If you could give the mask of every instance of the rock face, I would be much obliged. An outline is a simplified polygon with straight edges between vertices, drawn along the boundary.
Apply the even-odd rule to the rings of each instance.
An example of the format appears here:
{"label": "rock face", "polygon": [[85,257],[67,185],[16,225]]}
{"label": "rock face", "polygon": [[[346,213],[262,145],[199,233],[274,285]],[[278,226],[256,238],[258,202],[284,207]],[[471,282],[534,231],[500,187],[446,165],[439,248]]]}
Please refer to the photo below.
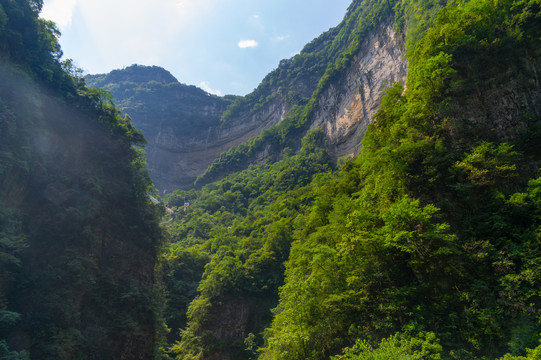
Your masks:
{"label": "rock face", "polygon": [[[280,123],[295,106],[303,106],[315,92],[326,67],[321,65],[330,59],[322,57],[323,50],[338,32],[331,30],[305,47],[301,56],[282,61],[277,69],[266,77],[258,89],[243,98],[213,96],[197,88],[180,84],[171,74],[161,68],[134,66],[105,75],[90,76],[90,84],[104,87],[112,92],[116,103],[133,118],[134,125],[145,133],[148,143],[146,147],[148,164],[154,182],[158,189],[168,191],[179,188],[186,189],[193,187],[194,182],[221,154],[259,134],[264,130]],[[316,110],[309,119],[309,129],[323,128],[327,139],[328,152],[334,160],[344,156],[354,156],[359,153],[364,132],[374,117],[385,88],[397,81],[405,82],[407,70],[404,47],[392,26],[393,19],[389,19],[367,33],[348,67],[318,95]],[[540,69],[535,61],[536,53],[522,58],[521,68],[514,74],[484,74],[494,85],[481,91],[472,89],[467,101],[460,104],[451,104],[457,118],[464,123],[453,125],[454,136],[467,136],[457,129],[476,128],[470,132],[491,132],[502,138],[515,135],[524,123],[517,114],[530,113],[535,116],[541,114],[538,89]],[[263,161],[271,155],[269,143],[248,161]],[[228,169],[222,169],[217,176],[226,176]]]}
{"label": "rock face", "polygon": [[[145,207],[146,196],[137,195],[137,180],[130,169],[133,149],[118,136],[113,137],[107,128],[98,121],[98,114],[79,103],[65,101],[51,88],[37,85],[24,73],[1,60],[0,65],[0,124],[1,154],[8,154],[0,167],[0,237],[10,245],[10,237],[20,239],[22,248],[18,253],[17,268],[9,282],[4,281],[6,267],[2,264],[0,287],[2,311],[7,308],[20,314],[20,321],[2,329],[10,350],[29,352],[31,358],[50,359],[149,359],[154,356],[156,321],[152,295],[157,245],[161,237],[156,214],[153,220],[151,208]],[[15,214],[15,225],[6,236],[3,222],[5,214]],[[7,254],[2,246],[1,256]]]}
{"label": "rock face", "polygon": [[467,89],[467,95],[449,105],[454,121],[448,125],[448,130],[455,139],[467,137],[481,137],[485,139],[509,141],[527,133],[534,125],[529,119],[541,117],[541,91],[539,86],[541,77],[541,65],[533,59],[541,59],[541,50],[538,49],[530,53],[513,60],[513,64],[501,69],[497,67],[490,67],[488,71],[476,75],[481,79],[475,85]]}
{"label": "rock face", "polygon": [[312,122],[312,128],[318,127],[323,129],[328,139],[329,153],[335,159],[347,155],[354,156],[359,153],[361,146],[360,142],[367,127],[371,122],[381,100],[385,88],[398,81],[405,81],[407,69],[403,47],[389,21],[387,24],[370,33],[361,47],[361,51],[355,56],[349,69],[339,80],[329,86],[319,99],[317,111]]}
{"label": "rock face", "polygon": [[133,65],[121,70],[115,70],[108,74],[92,75],[87,77],[87,83],[91,86],[101,87],[111,92],[115,103],[132,117],[133,124],[144,133],[148,143],[146,147],[148,166],[153,181],[157,188],[163,190],[191,187],[196,177],[205,170],[209,163],[216,156],[216,150],[212,149],[210,138],[220,124],[219,119],[234,97],[219,97],[211,95],[198,88],[181,84],[167,71],[158,67]]}
{"label": "rock face", "polygon": [[[200,131],[189,137],[183,136],[176,131],[175,126],[170,125],[161,127],[155,137],[148,137],[147,156],[150,171],[156,186],[161,190],[173,190],[179,188],[191,188],[195,179],[204,172],[211,163],[223,152],[259,134],[262,130],[279,122],[287,111],[287,105],[274,104],[254,114],[242,118],[227,127],[220,126],[218,122],[214,125]],[[217,111],[216,107],[211,110]]]}
{"label": "rock face", "polygon": [[[270,320],[267,312],[262,310],[276,305],[267,299],[259,298],[249,298],[243,299],[225,298],[210,316],[210,321],[204,325],[208,337],[205,341],[209,344],[223,344],[204,358],[208,360],[236,360],[240,358],[248,358],[251,354],[244,352],[240,353],[235,343],[247,338],[251,334],[256,334],[261,330],[263,325]],[[250,349],[255,352],[256,348]]]}
{"label": "rock face", "polygon": [[[155,186],[162,191],[168,191],[180,188],[187,189],[192,188],[194,182],[221,153],[259,134],[263,130],[280,122],[294,104],[286,98],[288,94],[281,93],[275,89],[270,89],[272,100],[257,109],[250,107],[243,109],[224,125],[220,121],[221,116],[235,98],[234,96],[219,97],[209,94],[198,88],[181,84],[167,71],[158,67],[133,65],[121,70],[115,70],[108,74],[91,75],[86,78],[89,85],[104,88],[112,93],[116,104],[131,117],[134,125],[143,132],[147,141],[146,150],[148,166]],[[317,78],[310,77],[299,80],[295,87],[297,97],[309,97],[317,85]],[[289,65],[285,60],[283,64]]]}
{"label": "rock face", "polygon": [[[263,130],[281,122],[293,106],[309,98],[318,85],[319,76],[298,77],[288,86],[295,91],[283,92],[276,84],[264,90],[269,100],[257,107],[244,107],[223,124],[219,119],[234,97],[218,98],[196,88],[180,84],[164,74],[165,70],[154,67],[133,66],[123,70],[117,70],[109,74],[91,76],[88,81],[91,85],[103,87],[111,91],[118,106],[132,117],[135,126],[143,131],[148,142],[146,147],[148,164],[154,182],[157,188],[163,191],[191,188],[195,179],[223,152],[258,135]],[[406,71],[403,49],[389,21],[387,25],[379,27],[369,34],[346,72],[330,85],[318,99],[318,109],[312,120],[311,128],[318,127],[324,129],[328,140],[330,155],[336,158],[346,155],[357,155],[360,149],[360,141],[376,110],[384,89],[395,81],[404,81]],[[277,72],[292,66],[293,60],[283,60]],[[135,69],[139,72],[156,72],[156,78],[149,74],[134,74]],[[256,157],[258,161],[264,160],[267,155],[264,151]],[[159,105],[151,104],[155,100]]]}

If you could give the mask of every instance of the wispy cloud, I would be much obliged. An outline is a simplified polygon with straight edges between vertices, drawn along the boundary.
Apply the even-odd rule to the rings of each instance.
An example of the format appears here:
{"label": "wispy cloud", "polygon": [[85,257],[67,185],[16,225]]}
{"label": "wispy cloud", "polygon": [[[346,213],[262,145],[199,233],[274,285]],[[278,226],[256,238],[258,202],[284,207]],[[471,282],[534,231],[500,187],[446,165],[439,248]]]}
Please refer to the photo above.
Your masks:
{"label": "wispy cloud", "polygon": [[287,35],[283,36],[276,36],[274,39],[277,41],[283,41],[291,37],[289,36],[291,35]]}
{"label": "wispy cloud", "polygon": [[259,31],[264,31],[265,29],[265,25],[259,14],[254,14],[250,16],[249,21],[250,24],[253,28],[258,30]]}
{"label": "wispy cloud", "polygon": [[238,47],[241,48],[253,48],[258,46],[258,42],[255,40],[242,40],[238,42]]}
{"label": "wispy cloud", "polygon": [[222,92],[220,90],[212,89],[207,82],[203,81],[198,84],[198,85],[200,88],[211,94],[212,94],[220,96],[222,95]]}
{"label": "wispy cloud", "polygon": [[71,25],[72,21],[73,14],[77,1],[78,0],[52,0],[45,3],[44,4],[41,14],[42,18],[54,21],[58,25],[60,29],[66,29]]}

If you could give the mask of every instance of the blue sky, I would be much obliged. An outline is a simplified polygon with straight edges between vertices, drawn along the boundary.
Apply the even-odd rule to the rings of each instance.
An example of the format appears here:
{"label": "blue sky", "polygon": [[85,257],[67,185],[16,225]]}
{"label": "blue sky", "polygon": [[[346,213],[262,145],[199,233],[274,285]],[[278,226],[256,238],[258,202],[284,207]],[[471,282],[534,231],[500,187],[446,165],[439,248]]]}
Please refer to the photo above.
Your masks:
{"label": "blue sky", "polygon": [[343,19],[351,0],[110,0],[45,0],[42,17],[55,21],[63,34],[60,40],[65,58],[70,58],[87,73],[103,73],[133,64],[156,65],[166,68],[182,83],[199,86],[210,92],[222,95],[229,94],[244,95],[252,91],[269,72],[276,67],[281,59],[288,58],[299,52],[304,45],[323,32],[336,25]]}

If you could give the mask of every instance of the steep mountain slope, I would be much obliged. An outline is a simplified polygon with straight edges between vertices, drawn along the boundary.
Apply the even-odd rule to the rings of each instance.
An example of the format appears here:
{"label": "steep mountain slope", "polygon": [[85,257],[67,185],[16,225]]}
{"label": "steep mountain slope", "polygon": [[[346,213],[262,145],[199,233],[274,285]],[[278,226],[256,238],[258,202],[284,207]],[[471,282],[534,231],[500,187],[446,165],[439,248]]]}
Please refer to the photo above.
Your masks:
{"label": "steep mountain slope", "polygon": [[5,1],[0,2],[0,157],[0,359],[152,359],[155,353],[159,302],[154,291],[154,268],[162,236],[158,223],[162,210],[149,202],[147,192],[151,185],[139,147],[144,143],[144,138],[117,109],[97,92],[84,88],[82,79],[69,75],[70,63],[61,63],[54,24],[37,18],[41,1]]}
{"label": "steep mountain slope", "polygon": [[[134,66],[108,74],[87,77],[88,85],[101,87],[112,92],[116,103],[133,118],[135,126],[142,130],[149,141],[147,148],[149,166],[153,180],[159,189],[189,188],[197,176],[204,174],[198,182],[199,186],[268,158],[279,159],[285,146],[298,152],[303,134],[311,128],[323,128],[328,140],[329,152],[334,159],[358,154],[360,139],[375,112],[383,91],[388,85],[405,78],[406,66],[400,38],[393,29],[391,16],[381,22],[359,20],[370,11],[354,2],[341,24],[315,39],[293,58],[281,61],[277,69],[270,73],[254,92],[244,97],[217,98],[192,87],[187,87],[171,81],[171,76],[162,76],[164,70]],[[307,111],[305,125],[294,134],[280,136],[300,114]],[[221,154],[255,137],[256,144],[245,149],[246,145],[216,160]],[[283,127],[261,135],[263,131],[279,124],[285,119],[289,119]],[[135,72],[149,72],[146,76],[134,77]],[[288,137],[288,144],[283,143],[277,137]]]}
{"label": "steep mountain slope", "polygon": [[235,97],[226,97],[222,98],[209,94],[198,88],[181,84],[168,72],[162,68],[133,65],[121,70],[115,70],[108,74],[86,76],[87,85],[102,88],[111,92],[115,103],[122,110],[129,114],[135,126],[144,133],[148,143],[146,147],[147,159],[151,176],[156,187],[162,190],[172,190],[178,188],[190,188],[195,180],[218,154],[228,148],[226,139],[226,145],[214,142],[215,133],[220,124],[220,117]]}
{"label": "steep mountain slope", "polygon": [[[414,359],[534,359],[539,357],[541,260],[539,241],[540,213],[541,115],[539,81],[541,57],[540,0],[404,1],[355,1],[341,24],[307,45],[301,54],[285,61],[250,95],[235,99],[222,115],[215,133],[207,133],[209,139],[244,141],[222,153],[196,181],[198,190],[176,191],[165,199],[177,212],[169,221],[170,247],[163,260],[166,303],[165,319],[172,329],[168,336],[169,355],[181,359],[362,359],[385,358]],[[337,170],[332,168],[338,157],[359,154]],[[193,200],[183,209],[185,199]]]}
{"label": "steep mountain slope", "polygon": [[[199,185],[217,178],[254,160],[255,164],[195,190],[175,192],[167,197],[168,204],[180,210],[185,199],[192,199],[191,205],[171,220],[170,234],[173,242],[164,262],[169,301],[190,294],[167,310],[168,322],[180,325],[180,331],[170,334],[171,354],[180,359],[486,359],[529,359],[539,356],[541,260],[539,241],[540,209],[539,172],[541,157],[539,142],[541,118],[539,84],[541,4],[537,1],[471,0],[446,3],[425,1],[355,1],[350,8],[356,34],[363,35],[328,66],[311,98],[289,112],[280,123],[220,156],[199,181]],[[359,78],[347,72],[354,63],[362,70],[361,44],[372,46],[363,53],[389,54],[383,58],[408,53],[407,82],[390,85],[363,137],[361,153],[331,174],[330,152],[340,144],[329,136],[352,114],[352,122],[362,122],[365,111],[351,99],[362,98]],[[394,39],[393,27],[404,41],[405,50],[383,49],[377,38]],[[248,102],[249,97],[238,100],[224,115],[225,127]],[[258,159],[273,157],[279,161],[257,164]],[[305,134],[301,151],[297,151],[298,139]],[[329,116],[314,122],[320,112]],[[355,96],[341,94],[348,87]]]}
{"label": "steep mountain slope", "polygon": [[[282,67],[267,76],[257,90],[245,98],[237,99],[222,117],[226,127],[228,121],[234,121],[235,116],[249,109],[264,108],[270,100],[260,95],[266,88],[275,89],[270,99],[288,91],[294,95],[300,74],[315,74],[311,79],[318,79],[310,89],[311,95],[303,99],[293,96],[297,100],[277,123],[246,142],[220,155],[196,182],[198,186],[218,179],[233,171],[244,169],[248,164],[271,158],[275,160],[282,157],[284,149],[288,148],[294,152],[299,150],[302,138],[310,128],[320,127],[324,129],[327,140],[328,151],[335,161],[342,156],[355,156],[361,148],[358,144],[382,96],[384,89],[395,81],[403,80],[406,72],[406,65],[401,37],[396,35],[393,25],[391,4],[353,1],[341,24],[313,41],[298,55],[290,61],[283,61],[280,65],[287,64],[293,68]],[[283,96],[286,102],[291,98]]]}
{"label": "steep mountain slope", "polygon": [[344,156],[355,156],[359,154],[361,146],[361,140],[366,129],[373,119],[383,95],[383,91],[391,84],[405,80],[406,72],[406,66],[404,48],[399,36],[393,28],[391,17],[378,24],[367,34],[360,45],[358,53],[354,55],[350,65],[344,72],[328,85],[327,89],[321,93],[317,101],[317,109],[312,116],[310,128],[320,128],[324,130],[328,143],[327,151],[335,159]]}

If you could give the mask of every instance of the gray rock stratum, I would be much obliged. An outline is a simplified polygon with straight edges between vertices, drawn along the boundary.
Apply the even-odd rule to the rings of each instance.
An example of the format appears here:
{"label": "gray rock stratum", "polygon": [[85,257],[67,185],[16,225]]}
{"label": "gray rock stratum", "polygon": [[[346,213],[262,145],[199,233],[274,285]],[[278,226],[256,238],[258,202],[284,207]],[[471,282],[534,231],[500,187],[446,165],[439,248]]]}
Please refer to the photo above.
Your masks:
{"label": "gray rock stratum", "polygon": [[[148,142],[146,147],[148,164],[155,186],[161,190],[186,189],[192,187],[194,182],[220,154],[258,134],[263,130],[281,122],[296,102],[275,83],[266,89],[267,99],[261,106],[245,106],[225,123],[220,122],[220,117],[233,100],[232,96],[222,98],[208,94],[197,88],[180,84],[165,70],[155,67],[133,66],[104,75],[93,75],[88,78],[89,84],[102,87],[112,92],[117,105],[132,117],[134,125],[143,131]],[[329,154],[336,159],[343,156],[358,154],[362,137],[367,126],[372,120],[385,88],[394,82],[405,80],[407,65],[405,61],[403,46],[389,22],[368,33],[347,70],[335,79],[318,98],[317,110],[311,120],[310,128],[322,128],[326,133]],[[317,87],[320,75],[288,79],[289,86],[300,99],[308,99]],[[268,153],[262,152],[256,157],[257,161],[264,160]],[[294,61],[287,60],[280,63],[280,68],[289,65]]]}

